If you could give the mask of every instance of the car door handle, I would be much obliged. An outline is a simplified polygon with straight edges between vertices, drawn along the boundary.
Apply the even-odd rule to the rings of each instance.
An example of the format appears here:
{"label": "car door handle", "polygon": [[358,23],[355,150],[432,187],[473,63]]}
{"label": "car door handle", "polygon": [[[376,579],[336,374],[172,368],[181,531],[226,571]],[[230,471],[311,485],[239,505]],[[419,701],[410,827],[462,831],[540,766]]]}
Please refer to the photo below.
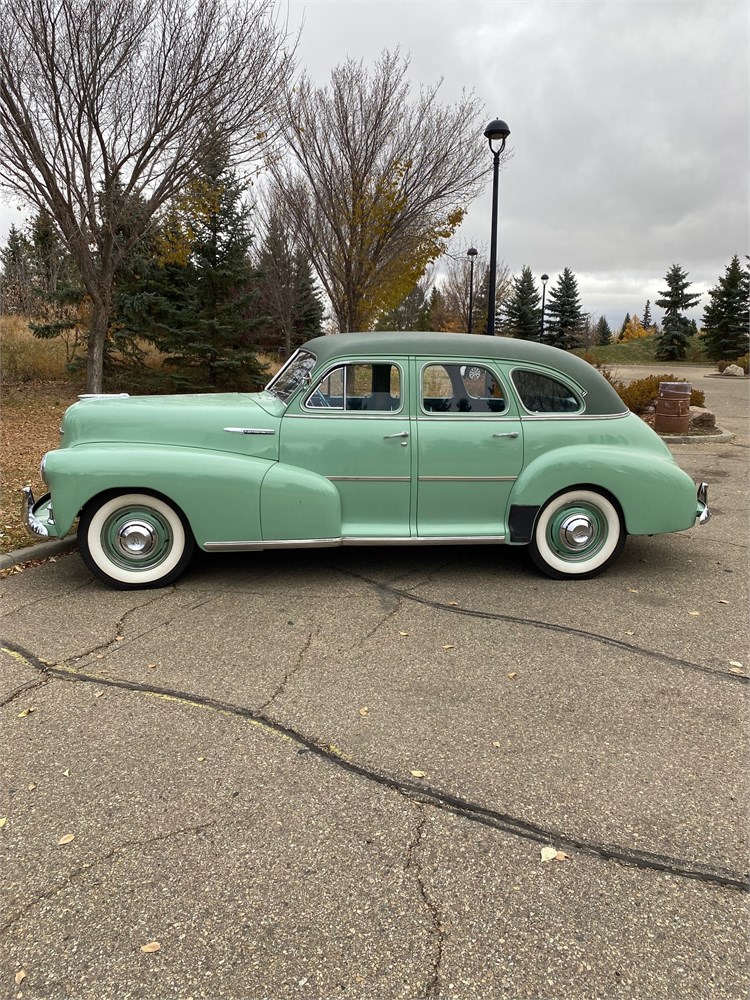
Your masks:
{"label": "car door handle", "polygon": [[409,437],[409,431],[403,431],[397,433],[391,434],[384,436],[384,440],[392,439],[405,438]]}
{"label": "car door handle", "polygon": [[492,434],[493,438],[509,438],[514,439],[519,436],[518,432],[514,431],[510,432],[498,433]]}

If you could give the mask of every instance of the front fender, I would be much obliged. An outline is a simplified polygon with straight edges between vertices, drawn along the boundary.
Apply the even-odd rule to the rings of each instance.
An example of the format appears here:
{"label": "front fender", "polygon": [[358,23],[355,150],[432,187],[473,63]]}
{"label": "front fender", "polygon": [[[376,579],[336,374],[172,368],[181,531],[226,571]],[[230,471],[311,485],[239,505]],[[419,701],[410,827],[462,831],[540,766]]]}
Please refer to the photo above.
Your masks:
{"label": "front fender", "polygon": [[510,497],[510,504],[526,507],[541,507],[551,497],[567,489],[584,485],[606,491],[620,504],[627,532],[634,535],[648,535],[682,530],[694,526],[696,515],[696,488],[694,482],[674,461],[671,456],[618,445],[612,446],[586,444],[561,447],[540,456],[531,462],[517,479]]}
{"label": "front fender", "polygon": [[198,545],[202,547],[207,540],[216,541],[252,540],[261,538],[260,497],[262,480],[275,463],[265,459],[198,449],[164,446],[117,446],[109,444],[105,447],[94,445],[60,449],[47,454],[44,474],[51,491],[56,531],[61,536],[67,533],[76,517],[89,500],[101,493],[112,489],[155,492],[177,505],[186,516]]}

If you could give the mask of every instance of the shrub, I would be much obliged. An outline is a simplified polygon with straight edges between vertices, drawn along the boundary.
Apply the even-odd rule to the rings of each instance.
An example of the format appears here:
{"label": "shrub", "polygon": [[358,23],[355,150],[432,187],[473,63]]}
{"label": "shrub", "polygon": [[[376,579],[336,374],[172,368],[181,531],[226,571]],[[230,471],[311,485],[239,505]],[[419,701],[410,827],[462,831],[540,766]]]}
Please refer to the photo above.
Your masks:
{"label": "shrub", "polygon": [[[687,380],[673,375],[666,374],[650,376],[642,379],[635,380],[626,386],[621,384],[615,386],[620,397],[632,412],[641,415],[654,405],[659,395],[659,386],[661,382],[686,382]],[[690,406],[705,406],[705,393],[697,389],[691,389]]]}
{"label": "shrub", "polygon": [[735,363],[742,368],[746,376],[750,373],[749,355],[747,353],[742,356],[736,359]]}
{"label": "shrub", "polygon": [[721,360],[717,362],[717,370],[721,373],[733,362],[726,360]]}

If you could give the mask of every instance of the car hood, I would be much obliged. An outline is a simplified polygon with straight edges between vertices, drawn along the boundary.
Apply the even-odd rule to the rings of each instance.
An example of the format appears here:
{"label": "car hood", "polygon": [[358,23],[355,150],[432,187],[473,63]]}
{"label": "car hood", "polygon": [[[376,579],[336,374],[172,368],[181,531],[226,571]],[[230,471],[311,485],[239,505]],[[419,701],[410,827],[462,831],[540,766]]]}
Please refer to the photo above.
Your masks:
{"label": "car hood", "polygon": [[238,453],[273,459],[278,459],[278,416],[259,404],[255,394],[231,393],[165,396],[100,396],[84,397],[66,411],[61,428],[63,448],[92,444],[155,444]]}

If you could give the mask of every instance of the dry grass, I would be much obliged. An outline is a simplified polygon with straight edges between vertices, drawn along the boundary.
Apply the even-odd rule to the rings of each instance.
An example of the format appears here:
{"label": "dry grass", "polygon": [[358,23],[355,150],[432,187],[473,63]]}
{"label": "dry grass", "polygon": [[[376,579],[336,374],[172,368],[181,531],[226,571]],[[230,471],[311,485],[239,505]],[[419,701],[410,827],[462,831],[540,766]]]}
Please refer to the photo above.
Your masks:
{"label": "dry grass", "polygon": [[34,337],[30,330],[27,319],[17,316],[0,316],[0,370],[4,384],[34,381],[65,380],[68,376],[67,365],[66,343],[61,337],[50,340]]}

